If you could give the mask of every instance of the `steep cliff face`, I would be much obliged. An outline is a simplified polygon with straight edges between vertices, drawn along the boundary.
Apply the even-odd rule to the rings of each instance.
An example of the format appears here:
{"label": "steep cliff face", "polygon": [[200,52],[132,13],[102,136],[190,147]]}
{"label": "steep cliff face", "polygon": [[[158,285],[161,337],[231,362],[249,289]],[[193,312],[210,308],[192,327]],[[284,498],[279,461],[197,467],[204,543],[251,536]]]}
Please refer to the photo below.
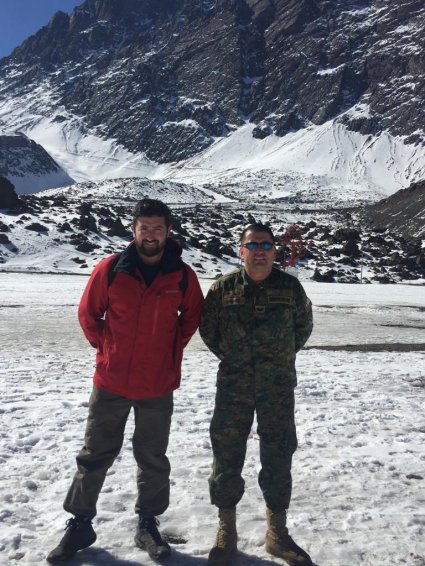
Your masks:
{"label": "steep cliff face", "polygon": [[[423,31],[424,19],[424,5],[418,1],[395,2],[379,1],[316,1],[294,2],[290,0],[276,3],[279,7],[273,22],[266,31],[266,90],[254,118],[272,125],[274,131],[281,134],[311,123],[320,124],[332,118],[338,118],[350,128],[365,134],[375,134],[385,129],[396,135],[414,135],[417,140],[422,136],[418,131],[424,112],[423,97],[418,96],[424,87]],[[346,114],[351,108],[355,112]]]}
{"label": "steep cliff face", "polygon": [[87,0],[70,15],[60,12],[43,28],[0,62],[0,100],[26,95],[30,102],[34,84],[46,83],[51,99],[44,112],[62,106],[82,118],[88,126],[96,128],[101,136],[115,139],[130,151],[142,151],[157,162],[179,161],[197,153],[247,120],[256,124],[253,135],[261,139],[273,133],[280,135],[311,125],[319,125],[331,119],[338,120],[351,130],[374,135],[386,130],[413,143],[424,143],[425,8],[422,0]]}

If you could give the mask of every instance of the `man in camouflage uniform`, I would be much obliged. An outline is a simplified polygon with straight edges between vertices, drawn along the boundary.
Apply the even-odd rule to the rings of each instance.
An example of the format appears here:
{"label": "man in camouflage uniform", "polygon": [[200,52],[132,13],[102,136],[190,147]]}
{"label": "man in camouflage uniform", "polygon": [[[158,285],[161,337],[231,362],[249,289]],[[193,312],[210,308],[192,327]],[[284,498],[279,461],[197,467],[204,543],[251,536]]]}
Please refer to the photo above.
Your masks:
{"label": "man in camouflage uniform", "polygon": [[297,441],[294,417],[294,389],[296,384],[295,355],[304,345],[312,332],[312,314],[311,303],[297,279],[273,267],[276,254],[273,234],[268,226],[256,223],[246,227],[241,236],[240,255],[245,266],[218,279],[209,290],[201,317],[200,334],[207,346],[220,360],[217,381],[215,409],[210,428],[211,439],[214,458],[212,474],[209,481],[211,502],[219,508],[219,530],[208,560],[208,566],[225,566],[237,548],[236,507],[244,492],[244,481],[241,475],[244,463],[247,442],[256,410],[260,443],[260,458],[262,466],[258,480],[266,503],[268,527],[266,538],[266,550],[291,565],[312,566],[309,555],[294,543],[286,527],[286,510],[289,506],[292,486],[291,471],[292,456],[297,447]]}

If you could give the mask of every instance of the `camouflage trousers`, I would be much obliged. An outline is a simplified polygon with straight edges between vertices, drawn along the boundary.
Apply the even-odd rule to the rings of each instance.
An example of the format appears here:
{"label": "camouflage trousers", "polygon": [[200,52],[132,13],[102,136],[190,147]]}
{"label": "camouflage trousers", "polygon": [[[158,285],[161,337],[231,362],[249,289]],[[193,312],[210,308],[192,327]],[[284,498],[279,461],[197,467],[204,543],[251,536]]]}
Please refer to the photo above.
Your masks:
{"label": "camouflage trousers", "polygon": [[209,480],[211,503],[220,508],[232,508],[241,500],[245,484],[242,474],[249,434],[251,430],[255,411],[257,415],[261,469],[258,480],[267,507],[277,512],[289,508],[292,488],[292,478],[291,474],[292,456],[297,447],[297,441],[294,417],[294,389],[280,390],[278,395],[270,390],[248,390],[240,384],[246,384],[246,376],[240,375],[237,384],[218,385],[214,412],[210,427],[210,432],[213,454],[213,469]]}

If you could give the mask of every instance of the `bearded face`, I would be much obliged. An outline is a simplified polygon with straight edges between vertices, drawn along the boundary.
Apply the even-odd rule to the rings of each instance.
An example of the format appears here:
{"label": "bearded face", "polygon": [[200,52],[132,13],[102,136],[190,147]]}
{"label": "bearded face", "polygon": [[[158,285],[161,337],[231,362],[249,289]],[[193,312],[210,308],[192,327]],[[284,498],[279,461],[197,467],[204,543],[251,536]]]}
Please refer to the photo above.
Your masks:
{"label": "bearded face", "polygon": [[142,260],[148,263],[155,263],[161,259],[166,242],[166,240],[170,233],[172,227],[167,227],[165,221],[164,217],[158,216],[150,217],[139,217],[135,225],[132,226],[132,231],[136,247]]}

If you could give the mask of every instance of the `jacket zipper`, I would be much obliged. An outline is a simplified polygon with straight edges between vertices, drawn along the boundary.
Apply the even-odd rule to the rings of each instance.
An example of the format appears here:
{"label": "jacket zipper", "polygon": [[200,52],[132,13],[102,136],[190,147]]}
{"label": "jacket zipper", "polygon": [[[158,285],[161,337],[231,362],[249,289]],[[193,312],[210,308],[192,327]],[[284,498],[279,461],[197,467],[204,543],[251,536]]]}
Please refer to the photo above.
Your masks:
{"label": "jacket zipper", "polygon": [[[142,293],[141,291],[141,297],[137,315],[136,332],[134,333],[132,347],[131,352],[131,356],[129,356],[129,363],[128,363],[126,379],[127,384],[127,388],[129,387],[130,377],[132,367],[134,359],[135,353],[135,346],[138,336],[138,332],[141,313],[141,307],[147,290],[146,287]],[[142,283],[139,279],[139,285],[142,286]]]}

